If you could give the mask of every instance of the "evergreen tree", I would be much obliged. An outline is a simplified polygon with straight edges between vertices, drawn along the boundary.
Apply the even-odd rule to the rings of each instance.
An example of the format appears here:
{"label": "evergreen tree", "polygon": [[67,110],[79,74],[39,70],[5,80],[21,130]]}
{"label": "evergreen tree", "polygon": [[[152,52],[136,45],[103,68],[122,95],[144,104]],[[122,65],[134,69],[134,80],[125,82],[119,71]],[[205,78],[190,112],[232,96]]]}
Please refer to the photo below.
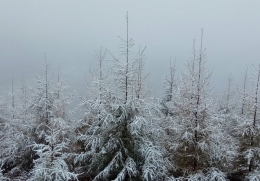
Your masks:
{"label": "evergreen tree", "polygon": [[[238,131],[239,129],[239,139],[240,143],[239,148],[240,154],[238,160],[241,166],[237,169],[248,172],[247,176],[247,180],[260,180],[259,169],[260,169],[259,164],[260,153],[259,144],[260,135],[258,119],[259,115],[259,95],[260,73],[260,64],[259,69],[255,68],[255,72],[252,78],[252,91],[248,92],[244,91],[243,101],[242,110],[243,108],[242,114],[239,120]],[[249,109],[247,108],[247,104],[250,104]]]}
{"label": "evergreen tree", "polygon": [[[144,86],[143,65],[142,61],[143,57],[143,51],[138,53],[138,59],[129,59],[129,49],[132,45],[132,40],[128,38],[128,27],[127,30],[127,39],[124,43],[126,59],[125,63],[114,57],[114,61],[115,65],[112,70],[116,76],[112,81],[117,83],[116,91],[122,89],[123,95],[109,92],[104,87],[103,71],[101,65],[103,58],[101,52],[97,58],[99,65],[99,74],[94,75],[94,80],[97,80],[98,84],[94,84],[93,90],[98,90],[95,96],[84,102],[87,108],[84,120],[86,123],[86,130],[80,132],[78,139],[83,145],[82,153],[76,157],[75,162],[82,165],[94,178],[93,180],[104,180],[106,179],[119,181],[124,180],[156,180],[166,178],[168,170],[167,162],[164,158],[164,150],[157,143],[158,139],[152,135],[153,130],[158,128],[156,125],[156,115],[154,109],[146,103],[147,99],[143,99],[145,95]],[[128,16],[127,18],[127,28],[128,26]],[[138,61],[138,66],[135,66]],[[134,72],[138,75],[135,76]]]}
{"label": "evergreen tree", "polygon": [[33,142],[30,146],[35,155],[33,162],[34,166],[30,173],[30,180],[42,180],[46,181],[51,180],[64,180],[77,179],[77,175],[71,172],[70,168],[67,162],[68,158],[70,155],[69,146],[70,142],[68,133],[70,124],[67,117],[68,115],[66,110],[69,103],[69,101],[65,91],[66,87],[65,82],[61,81],[58,74],[58,82],[56,88],[48,77],[48,64],[45,56],[45,78],[36,77],[37,88],[34,92],[33,99],[31,103],[30,110],[34,116],[32,122],[32,138]]}
{"label": "evergreen tree", "polygon": [[[30,180],[32,181],[36,180],[43,181],[55,181],[61,180],[68,181],[72,179],[77,180],[77,175],[71,172],[70,171],[68,166],[66,160],[69,155],[66,153],[68,148],[68,142],[66,134],[68,131],[69,127],[62,118],[54,118],[56,119],[50,117],[50,120],[48,121],[48,125],[45,125],[46,128],[44,133],[45,143],[34,143],[32,146],[32,150],[35,151],[38,158],[34,160],[34,167],[31,171]],[[35,133],[42,134],[42,131],[37,129]]]}
{"label": "evergreen tree", "polygon": [[27,175],[28,171],[32,166],[32,161],[30,149],[26,146],[30,144],[30,137],[29,132],[30,124],[28,124],[30,121],[30,116],[25,114],[27,108],[24,103],[26,102],[21,90],[15,91],[13,87],[13,80],[12,82],[12,90],[10,95],[11,99],[6,101],[5,106],[2,107],[4,112],[8,113],[4,115],[2,121],[0,124],[1,129],[0,134],[1,145],[0,158],[3,172],[5,173],[5,176],[11,179],[15,179],[17,177],[22,174]]}
{"label": "evergreen tree", "polygon": [[[211,74],[205,66],[205,57],[206,59],[205,51],[202,46],[202,36],[201,38],[201,46],[199,51],[194,52],[194,59],[188,62],[187,67],[187,73],[182,74],[176,95],[171,102],[173,110],[171,118],[167,118],[170,122],[165,126],[169,125],[166,131],[169,139],[167,146],[172,150],[172,159],[176,166],[175,176],[185,176],[189,180],[207,180],[209,175],[213,174],[210,172],[214,170],[219,173],[219,179],[225,179],[222,178],[224,174],[220,171],[221,167],[220,162],[228,163],[232,155],[230,143],[225,141],[227,139],[222,135],[223,129],[218,118],[214,113],[214,103],[210,93],[209,83]],[[206,167],[211,167],[211,170],[205,171]]]}

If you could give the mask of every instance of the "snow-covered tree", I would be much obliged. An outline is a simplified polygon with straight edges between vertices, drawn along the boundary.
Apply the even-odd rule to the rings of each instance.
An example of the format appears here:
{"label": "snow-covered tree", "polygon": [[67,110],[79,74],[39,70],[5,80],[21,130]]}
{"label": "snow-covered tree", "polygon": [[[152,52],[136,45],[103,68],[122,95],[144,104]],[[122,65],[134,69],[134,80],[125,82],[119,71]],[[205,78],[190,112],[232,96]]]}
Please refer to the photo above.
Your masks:
{"label": "snow-covered tree", "polygon": [[234,88],[233,83],[233,78],[231,74],[230,74],[228,78],[226,88],[218,101],[217,107],[216,110],[215,110],[218,115],[219,120],[222,120],[222,126],[225,130],[227,132],[223,134],[228,134],[233,137],[237,137],[239,133],[238,134],[238,129],[236,129],[236,128],[239,123],[240,112],[241,110],[239,106],[238,107],[239,102],[237,101],[238,99],[238,94],[235,94],[238,92],[236,88]]}
{"label": "snow-covered tree", "polygon": [[169,79],[166,75],[166,79],[164,80],[165,86],[165,93],[164,97],[161,102],[162,109],[160,110],[167,116],[173,116],[174,112],[175,112],[175,108],[174,104],[175,96],[177,96],[178,86],[179,83],[177,78],[176,75],[176,59],[173,66],[171,60],[170,61],[170,66]]}
{"label": "snow-covered tree", "polygon": [[[36,88],[31,90],[32,94],[28,109],[30,114],[32,114],[32,122],[34,127],[32,131],[36,131],[36,128],[41,129],[37,126],[42,125],[42,131],[44,132],[46,127],[50,121],[50,117],[63,119],[64,121],[68,123],[69,116],[67,108],[70,103],[71,96],[68,92],[68,86],[66,82],[60,79],[60,73],[58,73],[58,81],[56,84],[52,81],[52,77],[49,79],[49,65],[45,56],[44,73],[44,78],[39,76],[35,76]],[[44,143],[45,138],[38,135],[39,131],[37,134],[33,133],[35,137],[35,141],[38,143]],[[44,136],[44,134],[41,135]]]}
{"label": "snow-covered tree", "polygon": [[153,134],[156,130],[157,126],[155,126],[158,120],[152,119],[156,116],[151,114],[151,110],[148,105],[141,105],[146,103],[141,102],[129,102],[127,105],[123,104],[113,104],[107,109],[102,109],[103,116],[95,121],[93,121],[86,133],[79,134],[79,139],[85,147],[85,151],[78,155],[75,161],[80,163],[80,162],[84,161],[90,164],[86,167],[89,171],[89,174],[95,175],[94,180],[104,179],[127,180],[128,178],[134,180],[138,179],[149,180],[155,180],[166,177],[168,171],[167,162],[164,158],[164,151],[156,142],[156,140]]}
{"label": "snow-covered tree", "polygon": [[73,100],[75,96],[75,94],[70,92],[70,88],[67,82],[61,78],[61,74],[59,71],[58,74],[57,82],[53,87],[53,99],[54,97],[52,108],[52,113],[54,118],[61,118],[67,121],[68,123],[72,112],[68,110],[68,106],[70,105]]}
{"label": "snow-covered tree", "polygon": [[6,96],[6,100],[4,105],[2,107],[4,113],[2,117],[2,121],[0,121],[0,138],[1,142],[0,159],[2,167],[0,168],[4,171],[6,178],[13,179],[20,175],[20,174],[25,173],[32,167],[32,161],[30,149],[26,147],[30,142],[30,136],[29,132],[30,124],[29,125],[30,119],[29,114],[27,115],[25,114],[27,109],[26,102],[22,89],[17,89],[14,92],[13,83],[12,81],[12,90],[10,96]]}
{"label": "snow-covered tree", "polygon": [[[144,98],[150,94],[150,90],[146,87],[148,87],[146,80],[147,80],[149,74],[144,72],[144,68],[145,52],[146,47],[143,49],[139,48],[136,54],[133,50],[134,42],[133,38],[129,38],[128,27],[128,13],[126,17],[127,23],[127,28],[126,39],[120,38],[121,42],[120,47],[120,56],[115,56],[111,54],[113,63],[112,72],[114,76],[113,81],[118,95],[123,94],[124,96],[122,102],[127,103],[127,102],[136,98]],[[121,60],[121,56],[125,58],[125,60]],[[123,96],[118,96],[121,97]]]}
{"label": "snow-covered tree", "polygon": [[260,155],[260,146],[259,142],[260,138],[260,130],[259,132],[260,126],[258,121],[259,119],[259,97],[260,75],[260,64],[259,68],[255,68],[255,73],[251,79],[253,87],[252,92],[248,91],[247,94],[243,98],[243,102],[251,103],[249,109],[245,109],[245,104],[243,105],[244,107],[243,113],[240,118],[238,128],[240,132],[239,138],[240,144],[240,153],[238,161],[238,164],[240,164],[239,170],[245,170],[249,171],[247,179],[250,180],[256,180],[260,178],[259,172],[260,168],[259,166],[260,162],[259,163]]}
{"label": "snow-covered tree", "polygon": [[149,75],[149,73],[145,73],[144,71],[144,67],[145,63],[144,61],[146,57],[144,53],[146,48],[146,47],[143,49],[139,49],[139,50],[135,58],[136,60],[134,61],[138,62],[136,64],[135,70],[136,68],[136,75],[134,78],[134,82],[132,88],[134,89],[134,93],[132,93],[134,97],[135,98],[140,99],[144,99],[150,96],[151,91],[149,89],[147,83],[147,79]]}
{"label": "snow-covered tree", "polygon": [[179,87],[178,97],[174,100],[173,105],[174,103],[176,107],[175,116],[175,121],[177,121],[179,136],[176,141],[178,145],[176,148],[177,153],[175,159],[178,164],[180,168],[184,169],[193,170],[195,171],[204,167],[205,161],[209,159],[208,150],[204,150],[209,148],[207,144],[208,144],[207,126],[211,120],[210,114],[211,116],[210,107],[211,105],[209,85],[210,77],[210,73],[207,72],[205,65],[205,56],[204,51],[202,48],[202,41],[201,44],[201,48],[197,53],[196,58],[187,63],[188,72],[182,74],[181,81]]}
{"label": "snow-covered tree", "polygon": [[35,89],[32,89],[32,97],[30,101],[28,101],[28,108],[25,114],[31,117],[26,119],[28,127],[27,136],[31,139],[24,147],[30,150],[31,156],[29,159],[32,163],[33,168],[30,172],[30,180],[65,180],[76,179],[76,175],[72,173],[67,161],[70,154],[69,144],[71,143],[69,140],[69,130],[70,124],[67,109],[69,102],[69,98],[66,91],[67,85],[66,83],[58,78],[57,86],[53,83],[49,77],[49,65],[46,59],[46,55],[45,54],[44,77],[36,76],[36,81],[37,85]]}
{"label": "snow-covered tree", "polygon": [[40,135],[44,134],[45,143],[35,143],[32,145],[32,150],[36,152],[37,157],[34,161],[34,167],[31,171],[30,179],[28,180],[35,181],[33,180],[47,181],[62,180],[67,181],[73,179],[77,180],[77,175],[71,172],[66,162],[67,157],[68,158],[69,154],[67,154],[68,150],[68,144],[67,135],[69,127],[62,118],[50,118],[47,125],[44,125],[46,128],[44,133],[42,131],[42,125],[37,126],[36,133]]}
{"label": "snow-covered tree", "polygon": [[53,90],[52,92],[53,87],[53,83],[49,77],[48,76],[49,65],[45,56],[45,73],[44,78],[35,75],[36,79],[37,88],[33,90],[33,99],[30,106],[30,110],[35,116],[35,117],[39,123],[46,122],[44,123],[48,124],[49,118],[49,116],[53,114],[53,101],[55,97],[54,94]]}
{"label": "snow-covered tree", "polygon": [[84,111],[84,118],[77,121],[74,129],[77,136],[77,147],[75,160],[75,164],[79,173],[81,173],[82,177],[86,175],[88,169],[89,160],[95,152],[89,155],[86,143],[91,140],[88,137],[90,133],[98,136],[99,132],[93,131],[96,133],[91,133],[91,127],[93,126],[96,130],[100,130],[101,125],[103,120],[106,119],[107,113],[110,109],[111,102],[116,101],[114,94],[110,90],[110,85],[109,78],[104,70],[107,66],[105,63],[106,50],[103,52],[102,47],[96,55],[96,61],[97,69],[91,70],[90,75],[91,79],[89,79],[87,83],[88,85],[88,96],[83,98],[80,104],[80,108]]}
{"label": "snow-covered tree", "polygon": [[[78,129],[80,132],[78,139],[82,144],[83,148],[81,153],[74,159],[77,164],[82,166],[82,170],[88,170],[88,173],[94,177],[93,180],[115,180],[119,181],[128,180],[154,180],[163,179],[167,177],[169,163],[164,157],[165,150],[157,143],[158,139],[153,132],[158,128],[157,124],[158,120],[153,107],[146,102],[144,91],[144,84],[143,63],[141,59],[143,59],[143,50],[139,52],[137,58],[129,59],[129,49],[132,45],[132,40],[128,38],[128,28],[127,31],[127,40],[122,40],[125,48],[126,62],[122,62],[117,58],[113,57],[115,63],[112,69],[116,76],[112,81],[117,83],[115,90],[122,90],[123,94],[119,94],[108,91],[104,88],[105,83],[100,74],[104,76],[103,69],[99,65],[99,73],[94,76],[99,84],[92,84],[93,88],[97,90],[96,95],[84,102],[87,110],[84,119],[87,130]],[[97,59],[101,66],[103,58],[100,53]],[[127,26],[128,24],[128,16],[127,18]]]}
{"label": "snow-covered tree", "polygon": [[226,88],[221,97],[219,101],[219,108],[221,113],[225,114],[226,120],[228,120],[228,114],[234,112],[234,108],[236,107],[234,100],[235,96],[235,88],[234,90],[232,83],[233,85],[233,78],[231,74],[230,74],[228,78],[228,80]]}
{"label": "snow-covered tree", "polygon": [[[178,176],[183,175],[189,180],[196,180],[198,173],[203,171],[205,168],[210,167],[217,169],[223,167],[224,163],[228,163],[230,158],[232,158],[232,147],[230,142],[224,141],[228,138],[223,135],[223,129],[220,121],[214,112],[214,103],[209,85],[210,81],[211,72],[209,72],[205,65],[205,57],[206,59],[205,50],[202,46],[202,36],[201,39],[201,46],[199,50],[195,52],[195,58],[190,60],[187,64],[187,73],[182,73],[175,98],[171,101],[172,107],[172,115],[166,119],[169,121],[167,125],[168,141],[167,145],[172,153],[171,158],[177,167],[175,173]],[[186,176],[195,174],[193,179]],[[207,180],[204,173],[204,180]]]}
{"label": "snow-covered tree", "polygon": [[176,78],[176,59],[173,66],[172,67],[172,62],[170,59],[170,72],[169,79],[166,75],[165,84],[165,99],[167,102],[171,101],[173,97],[174,91],[175,90],[177,85]]}

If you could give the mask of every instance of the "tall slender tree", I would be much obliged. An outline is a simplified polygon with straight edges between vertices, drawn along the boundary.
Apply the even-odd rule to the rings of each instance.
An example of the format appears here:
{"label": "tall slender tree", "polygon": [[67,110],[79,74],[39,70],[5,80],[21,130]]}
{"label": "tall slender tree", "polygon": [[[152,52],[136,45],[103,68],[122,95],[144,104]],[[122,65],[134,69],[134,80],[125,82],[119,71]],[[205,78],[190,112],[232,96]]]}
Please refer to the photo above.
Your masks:
{"label": "tall slender tree", "polygon": [[[259,116],[259,97],[260,75],[260,64],[259,67],[255,68],[255,72],[251,80],[252,80],[254,86],[253,87],[252,91],[248,93],[249,94],[243,98],[246,98],[250,100],[242,100],[245,102],[252,102],[250,107],[252,108],[247,111],[244,110],[240,120],[240,125],[237,127],[241,130],[240,135],[241,133],[240,140],[240,151],[242,158],[241,160],[240,158],[240,164],[243,165],[242,169],[248,170],[248,174],[247,178],[252,181],[254,177],[256,181],[260,179],[260,175],[258,174],[260,169],[259,165],[259,161],[260,155],[259,156],[260,149],[259,145],[260,135],[258,118]],[[245,104],[244,107],[245,109]]]}
{"label": "tall slender tree", "polygon": [[241,115],[244,115],[246,107],[246,92],[247,78],[247,74],[248,68],[247,68],[245,73],[243,87],[243,94],[242,98],[243,96],[242,102]]}
{"label": "tall slender tree", "polygon": [[68,165],[67,160],[70,155],[70,152],[68,148],[71,142],[68,140],[69,136],[69,131],[70,123],[66,116],[68,116],[66,108],[69,103],[69,101],[65,91],[66,85],[60,78],[59,72],[58,75],[58,82],[56,87],[51,80],[48,75],[49,65],[46,59],[46,52],[45,54],[45,63],[44,78],[37,77],[38,88],[34,91],[33,100],[31,103],[30,110],[34,117],[32,127],[33,142],[30,147],[35,155],[33,162],[33,167],[30,173],[30,180],[66,180],[77,179],[77,175],[73,173],[70,169]]}
{"label": "tall slender tree", "polygon": [[173,97],[174,91],[174,90],[176,87],[176,60],[174,61],[174,65],[172,65],[172,62],[170,58],[170,75],[169,79],[166,75],[165,84],[166,98],[165,98],[167,102],[171,101]]}
{"label": "tall slender tree", "polygon": [[[86,130],[78,129],[81,132],[77,139],[82,143],[84,151],[76,157],[75,162],[89,170],[89,174],[93,176],[93,180],[103,180],[107,179],[120,181],[127,180],[156,180],[166,178],[168,170],[167,163],[163,156],[163,150],[160,146],[156,144],[157,139],[150,134],[157,128],[155,125],[156,114],[154,114],[155,110],[144,101],[144,79],[143,68],[144,50],[140,50],[136,57],[130,59],[130,50],[133,40],[128,38],[128,13],[126,17],[127,23],[127,36],[126,40],[121,39],[123,46],[123,53],[126,57],[126,61],[121,61],[113,55],[113,59],[115,64],[112,69],[116,76],[112,81],[117,83],[118,88],[124,94],[109,93],[109,97],[103,86],[105,84],[93,84],[94,88],[97,90],[95,95],[90,100],[86,101],[87,105],[86,115],[84,119],[88,124]],[[104,80],[100,76],[103,72],[96,76],[98,81]],[[98,56],[99,64],[103,56]],[[99,66],[98,73],[102,69]]]}
{"label": "tall slender tree", "polygon": [[[211,179],[216,171],[218,179],[224,180],[226,176],[221,170],[221,166],[225,165],[219,163],[223,162],[228,163],[228,159],[233,155],[226,154],[231,152],[232,149],[229,142],[227,144],[222,133],[222,128],[218,119],[214,114],[214,102],[211,95],[210,82],[211,72],[206,68],[205,63],[206,55],[203,46],[203,30],[201,36],[200,49],[196,52],[193,45],[193,51],[195,52],[195,56],[187,63],[187,72],[182,74],[180,80],[176,95],[172,101],[172,114],[168,120],[172,123],[168,126],[167,131],[169,138],[169,147],[173,154],[172,159],[176,168],[174,175],[187,177],[188,180],[204,180]],[[208,167],[211,169],[203,170]],[[221,144],[225,142],[222,146]]]}

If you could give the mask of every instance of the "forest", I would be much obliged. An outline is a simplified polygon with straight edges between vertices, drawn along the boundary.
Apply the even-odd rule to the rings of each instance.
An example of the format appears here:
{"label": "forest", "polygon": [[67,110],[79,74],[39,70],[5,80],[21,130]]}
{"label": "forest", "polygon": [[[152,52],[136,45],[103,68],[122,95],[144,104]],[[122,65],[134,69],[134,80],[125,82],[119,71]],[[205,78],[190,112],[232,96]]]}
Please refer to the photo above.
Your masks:
{"label": "forest", "polygon": [[[53,77],[49,71],[50,63],[46,54],[41,76],[35,76],[35,85],[29,86],[24,79],[19,89],[13,89],[0,97],[0,180],[57,181],[68,181],[83,180],[103,181],[107,180],[122,181],[212,181],[238,180],[260,181],[260,145],[259,106],[260,66],[253,67],[252,71],[246,69],[242,87],[233,86],[232,75],[227,78],[225,91],[218,97],[214,97],[211,85],[211,77],[212,71],[207,68],[207,57],[203,42],[203,30],[197,48],[195,41],[192,51],[192,58],[187,61],[185,70],[177,77],[175,63],[170,61],[170,67],[166,71],[164,98],[157,98],[153,97],[147,80],[149,76],[145,71],[145,48],[141,48],[137,51],[133,51],[134,41],[128,35],[128,22],[126,37],[120,39],[120,56],[114,55],[107,49],[101,49],[96,52],[96,68],[89,71],[90,75],[86,84],[87,90],[85,97],[78,97],[74,92],[70,91],[69,84],[62,79],[62,75],[58,70]],[[80,103],[76,106],[70,105],[76,98]]]}

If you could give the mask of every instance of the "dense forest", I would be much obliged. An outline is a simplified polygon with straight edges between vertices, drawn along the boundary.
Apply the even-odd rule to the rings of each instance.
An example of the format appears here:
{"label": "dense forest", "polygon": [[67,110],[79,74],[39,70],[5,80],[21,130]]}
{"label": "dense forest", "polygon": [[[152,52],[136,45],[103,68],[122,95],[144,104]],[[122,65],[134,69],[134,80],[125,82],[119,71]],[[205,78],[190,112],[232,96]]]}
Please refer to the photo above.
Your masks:
{"label": "dense forest", "polygon": [[[42,76],[35,76],[35,85],[29,86],[24,79],[19,89],[12,87],[11,91],[0,98],[0,180],[59,181],[89,180],[98,181],[108,180],[123,181],[135,180],[140,181],[214,181],[237,180],[260,181],[260,147],[259,106],[260,67],[253,67],[252,73],[246,69],[242,88],[233,85],[231,76],[227,78],[226,89],[220,97],[213,97],[211,84],[211,72],[206,65],[206,53],[203,43],[203,30],[197,47],[194,42],[191,59],[186,63],[186,70],[177,76],[174,62],[169,63],[168,73],[165,80],[165,95],[160,99],[152,96],[147,79],[149,74],[144,71],[145,61],[145,48],[141,48],[137,51],[133,51],[134,42],[128,35],[128,25],[126,38],[120,38],[121,43],[120,56],[114,55],[108,50],[102,49],[96,52],[96,68],[91,70],[86,85],[88,89],[85,97],[79,97],[70,90],[68,84],[62,78],[62,74],[58,71],[51,77],[49,70],[50,63],[45,53],[45,62],[42,68]],[[74,109],[70,105],[76,98],[81,102]]]}

